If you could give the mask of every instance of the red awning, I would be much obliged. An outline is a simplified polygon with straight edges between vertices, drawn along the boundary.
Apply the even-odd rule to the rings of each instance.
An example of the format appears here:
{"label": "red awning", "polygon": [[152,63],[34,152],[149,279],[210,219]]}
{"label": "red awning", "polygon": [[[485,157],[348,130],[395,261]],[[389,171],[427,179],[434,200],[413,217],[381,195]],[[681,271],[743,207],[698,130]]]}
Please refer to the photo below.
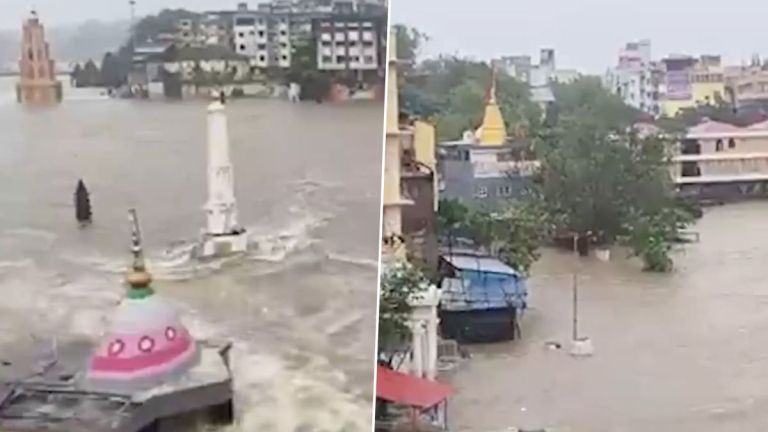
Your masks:
{"label": "red awning", "polygon": [[405,374],[378,365],[377,370],[376,397],[391,402],[423,409],[431,408],[445,400],[453,394],[453,390],[450,386],[425,379]]}

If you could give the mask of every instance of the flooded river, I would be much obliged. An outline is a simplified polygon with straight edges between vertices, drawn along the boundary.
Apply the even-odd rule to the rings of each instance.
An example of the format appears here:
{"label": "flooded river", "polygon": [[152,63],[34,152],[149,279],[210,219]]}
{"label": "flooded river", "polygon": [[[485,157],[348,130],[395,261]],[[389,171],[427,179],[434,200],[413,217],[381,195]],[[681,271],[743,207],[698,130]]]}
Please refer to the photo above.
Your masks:
{"label": "flooded river", "polygon": [[[233,339],[239,431],[361,431],[370,430],[380,194],[382,105],[373,103],[342,105],[294,104],[275,100],[240,100],[227,105],[240,220],[250,231],[253,250],[245,259],[202,266],[170,257],[164,252],[197,236],[204,223],[202,206],[206,198],[205,101],[182,102],[101,100],[95,92],[65,90],[65,102],[56,108],[32,110],[15,105],[12,79],[0,78],[0,293],[0,353],[33,335],[99,334],[116,301],[123,295],[122,274],[130,260],[127,208],[138,208],[150,266],[159,292],[179,306],[191,331],[198,336]],[[74,220],[73,193],[78,178],[83,178],[92,195],[94,225],[81,231]]]}
{"label": "flooded river", "polygon": [[617,252],[609,264],[588,260],[580,264],[580,333],[593,339],[595,356],[576,360],[563,351],[545,349],[545,341],[560,341],[566,349],[571,335],[571,282],[574,259],[572,255],[548,251],[533,270],[530,303],[533,309],[523,318],[523,341],[472,348],[472,359],[461,366],[452,378],[458,394],[451,402],[449,417],[454,431],[500,432],[512,427],[574,432],[638,432],[642,431],[713,432],[768,430],[768,346],[763,342],[768,331],[768,229],[763,225],[768,203],[755,202],[710,209],[694,229],[702,235],[700,243],[688,245],[675,255],[676,271],[663,276],[640,272],[640,263],[627,260]]}

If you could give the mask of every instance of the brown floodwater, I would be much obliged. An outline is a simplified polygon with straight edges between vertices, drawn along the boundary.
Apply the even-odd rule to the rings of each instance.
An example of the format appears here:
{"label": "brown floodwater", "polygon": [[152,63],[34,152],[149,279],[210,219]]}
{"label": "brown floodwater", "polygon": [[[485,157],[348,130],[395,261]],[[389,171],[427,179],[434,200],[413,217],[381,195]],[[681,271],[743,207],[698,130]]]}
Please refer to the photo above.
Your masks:
{"label": "brown floodwater", "polygon": [[[195,335],[233,340],[238,431],[366,431],[370,429],[375,321],[383,106],[379,102],[339,105],[293,104],[278,100],[234,100],[227,106],[240,220],[252,233],[250,255],[234,262],[214,262],[204,266],[185,260],[179,252],[204,226],[206,101],[134,101],[101,99],[98,92],[66,89],[64,104],[48,109],[26,109],[15,104],[12,79],[0,79],[0,293],[0,355],[34,336],[64,336],[74,333],[96,336],[124,291],[120,276],[130,260],[127,209],[135,206],[139,212],[150,266],[157,290],[181,309],[186,322]],[[82,178],[91,192],[95,225],[81,231],[74,220],[73,195],[78,178]]]}
{"label": "brown floodwater", "polygon": [[[582,259],[579,264],[580,334],[591,338],[596,351],[592,358],[572,358],[566,352],[571,335],[571,287],[575,258],[569,254],[548,250],[532,270],[530,310],[524,318],[522,341],[472,347],[472,358],[457,370],[451,380],[458,392],[451,402],[449,417],[454,431],[500,432],[512,427],[575,432],[637,432],[644,431],[711,432],[768,430],[768,345],[764,341],[768,328],[768,232],[763,217],[768,215],[768,202],[752,202],[709,209],[693,229],[701,234],[701,242],[687,245],[675,253],[676,270],[669,274],[642,273],[639,261],[626,259],[623,252],[615,252],[610,263]],[[563,342],[563,350],[546,350],[546,341]]]}

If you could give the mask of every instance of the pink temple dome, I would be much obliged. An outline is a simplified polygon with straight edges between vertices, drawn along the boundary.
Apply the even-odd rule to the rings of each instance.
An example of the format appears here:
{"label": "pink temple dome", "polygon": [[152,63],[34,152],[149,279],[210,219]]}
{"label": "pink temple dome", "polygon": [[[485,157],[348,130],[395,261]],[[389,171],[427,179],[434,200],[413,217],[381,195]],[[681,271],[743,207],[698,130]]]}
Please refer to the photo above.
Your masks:
{"label": "pink temple dome", "polygon": [[195,342],[173,308],[154,294],[139,298],[126,298],[118,307],[109,332],[90,359],[88,369],[88,378],[124,381],[152,378],[172,373],[187,366],[196,353]]}

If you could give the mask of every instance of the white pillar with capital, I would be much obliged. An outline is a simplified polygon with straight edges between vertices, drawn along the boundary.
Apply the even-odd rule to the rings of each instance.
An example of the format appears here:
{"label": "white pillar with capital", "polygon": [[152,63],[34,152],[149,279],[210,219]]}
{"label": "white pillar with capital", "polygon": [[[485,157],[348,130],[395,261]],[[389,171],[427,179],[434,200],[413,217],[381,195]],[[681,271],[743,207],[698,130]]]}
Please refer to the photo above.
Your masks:
{"label": "white pillar with capital", "polygon": [[419,377],[423,377],[424,368],[423,345],[423,338],[424,330],[421,321],[416,321],[411,323],[412,341],[412,350],[411,371],[412,375]]}
{"label": "white pillar with capital", "polygon": [[[416,362],[417,358],[414,351],[419,350],[418,359],[421,364],[418,368],[419,372],[419,377],[424,377],[432,380],[436,379],[437,371],[438,355],[437,351],[438,343],[438,328],[439,320],[437,314],[437,307],[439,302],[440,290],[432,284],[427,289],[410,299],[410,303],[412,308],[411,317],[411,328],[418,327],[418,340],[416,334],[413,335],[413,347],[414,352],[413,361]],[[411,369],[415,371],[416,367]]]}

